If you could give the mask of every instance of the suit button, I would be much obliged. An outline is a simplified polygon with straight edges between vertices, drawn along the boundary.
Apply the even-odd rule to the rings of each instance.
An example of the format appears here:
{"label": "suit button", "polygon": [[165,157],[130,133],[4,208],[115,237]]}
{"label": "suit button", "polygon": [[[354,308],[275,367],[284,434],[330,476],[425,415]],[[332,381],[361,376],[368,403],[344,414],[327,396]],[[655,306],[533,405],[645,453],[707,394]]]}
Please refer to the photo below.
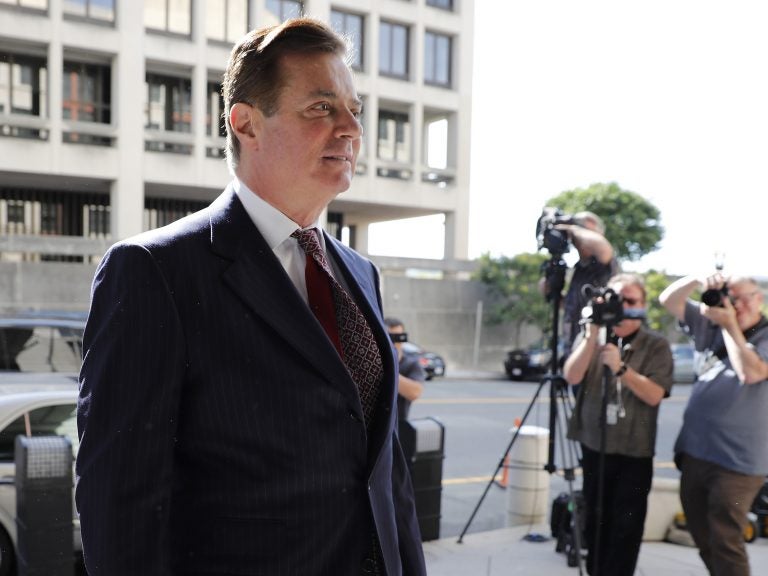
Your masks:
{"label": "suit button", "polygon": [[373,575],[377,573],[376,568],[376,564],[374,560],[370,558],[366,558],[361,565],[361,575]]}

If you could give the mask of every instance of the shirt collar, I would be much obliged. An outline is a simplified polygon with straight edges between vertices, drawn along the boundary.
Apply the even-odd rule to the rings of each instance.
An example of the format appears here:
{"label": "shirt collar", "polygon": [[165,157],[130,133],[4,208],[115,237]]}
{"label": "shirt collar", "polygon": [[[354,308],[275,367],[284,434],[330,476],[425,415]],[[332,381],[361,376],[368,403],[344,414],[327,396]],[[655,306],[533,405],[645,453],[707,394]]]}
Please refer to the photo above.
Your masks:
{"label": "shirt collar", "polygon": [[[274,250],[288,238],[300,226],[276,208],[264,200],[251,190],[240,180],[235,176],[233,183],[234,190],[248,214],[272,250]],[[325,250],[325,242],[318,220],[306,228],[317,228],[319,240]]]}

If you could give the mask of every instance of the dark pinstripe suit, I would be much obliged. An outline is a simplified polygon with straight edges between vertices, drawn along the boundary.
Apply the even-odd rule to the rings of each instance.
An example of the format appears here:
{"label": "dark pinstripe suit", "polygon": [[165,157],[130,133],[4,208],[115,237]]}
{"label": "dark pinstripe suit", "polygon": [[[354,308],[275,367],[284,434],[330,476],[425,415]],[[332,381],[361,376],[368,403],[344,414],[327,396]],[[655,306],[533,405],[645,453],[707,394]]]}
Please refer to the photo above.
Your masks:
{"label": "dark pinstripe suit", "polygon": [[166,227],[114,245],[106,255],[94,278],[91,309],[86,330],[78,422],[82,439],[77,461],[77,495],[87,567],[91,576],[207,574],[333,576],[359,574],[376,529],[388,575],[423,575],[425,571],[408,472],[394,431],[397,364],[381,319],[377,272],[370,262],[327,236],[326,243],[381,346],[385,373],[376,419],[367,438],[355,386],[327,337],[232,191],[228,188],[209,208]]}

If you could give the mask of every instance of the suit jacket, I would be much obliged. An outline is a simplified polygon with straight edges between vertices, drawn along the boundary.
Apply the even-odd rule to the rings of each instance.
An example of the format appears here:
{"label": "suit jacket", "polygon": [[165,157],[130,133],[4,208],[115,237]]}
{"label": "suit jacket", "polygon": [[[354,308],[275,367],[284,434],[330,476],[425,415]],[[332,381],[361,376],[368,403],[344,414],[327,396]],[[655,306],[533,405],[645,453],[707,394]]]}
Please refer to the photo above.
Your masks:
{"label": "suit jacket", "polygon": [[397,360],[383,324],[377,271],[371,262],[326,235],[326,244],[380,345],[385,374],[372,428],[367,433],[356,388],[335,349],[230,187],[209,207],[163,228],[115,244],[106,254],[93,280],[91,308],[86,328],[78,416],[81,444],[77,455],[77,497],[86,563],[90,575],[348,575],[364,573],[376,533],[388,576],[424,575],[425,569],[409,474],[395,431]]}

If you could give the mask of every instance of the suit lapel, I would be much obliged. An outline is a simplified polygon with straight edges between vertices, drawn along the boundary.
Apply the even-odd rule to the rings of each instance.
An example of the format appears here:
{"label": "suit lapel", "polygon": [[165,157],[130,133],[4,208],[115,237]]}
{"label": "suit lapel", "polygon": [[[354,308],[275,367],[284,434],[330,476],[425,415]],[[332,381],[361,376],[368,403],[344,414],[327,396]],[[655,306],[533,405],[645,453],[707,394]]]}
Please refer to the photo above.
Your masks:
{"label": "suit lapel", "polygon": [[317,367],[322,376],[330,383],[355,402],[359,410],[359,401],[354,385],[344,365],[319,323],[303,301],[279,261],[253,223],[230,187],[211,205],[211,245],[214,252],[232,261],[223,274],[223,282],[256,314],[270,325],[278,334],[312,365]]}

